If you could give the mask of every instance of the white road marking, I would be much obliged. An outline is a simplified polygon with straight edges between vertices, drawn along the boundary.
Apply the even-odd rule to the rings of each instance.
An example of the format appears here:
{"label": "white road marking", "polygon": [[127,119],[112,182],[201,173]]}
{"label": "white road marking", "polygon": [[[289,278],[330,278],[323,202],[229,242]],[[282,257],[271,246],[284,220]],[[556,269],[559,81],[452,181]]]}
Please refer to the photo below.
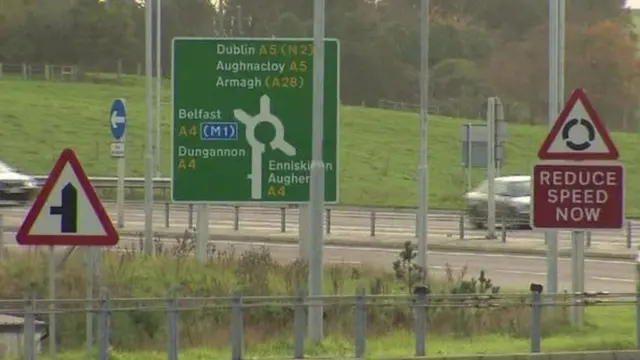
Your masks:
{"label": "white road marking", "polygon": [[328,260],[324,262],[329,264],[344,265],[353,265],[358,266],[362,265],[362,262],[358,261],[340,260]]}
{"label": "white road marking", "polygon": [[[494,258],[502,258],[507,257],[511,259],[517,259],[534,260],[547,259],[543,256],[502,254],[475,252],[454,252],[428,251],[429,254],[449,256],[465,256],[467,257],[471,255]],[[399,249],[394,249],[371,247],[346,246],[332,245],[325,245],[325,249],[340,250],[346,249],[361,252],[374,252],[397,253]],[[298,244],[267,243],[261,242],[221,241],[233,245],[250,245],[259,246],[286,247],[297,248]],[[586,262],[597,264],[635,264],[635,262],[631,260],[626,261],[622,260],[607,260],[585,259]],[[570,259],[565,258],[561,258],[560,261],[570,261]]]}
{"label": "white road marking", "polygon": [[592,276],[591,279],[603,281],[619,282],[628,283],[635,283],[635,280],[631,279],[618,278],[608,277]]}
{"label": "white road marking", "polygon": [[494,272],[518,275],[537,276],[547,276],[546,272],[534,272],[528,271],[510,270],[506,270],[496,269],[498,270],[491,270]]}

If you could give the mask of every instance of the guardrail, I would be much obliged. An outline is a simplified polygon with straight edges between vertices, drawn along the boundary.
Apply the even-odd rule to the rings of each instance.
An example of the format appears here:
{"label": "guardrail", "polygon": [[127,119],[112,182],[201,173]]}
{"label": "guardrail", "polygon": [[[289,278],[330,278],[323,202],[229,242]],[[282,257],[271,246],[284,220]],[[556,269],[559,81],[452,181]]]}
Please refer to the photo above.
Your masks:
{"label": "guardrail", "polygon": [[[351,206],[335,205],[330,208],[339,208],[345,210],[357,210],[370,209],[378,211],[383,211],[403,213],[413,213],[418,209],[415,207],[385,207]],[[88,177],[94,187],[98,189],[116,189],[117,177]],[[146,180],[142,177],[125,177],[124,185],[125,189],[144,190]],[[153,186],[154,190],[159,190],[165,193],[170,192],[171,182],[171,178],[162,177],[160,178],[153,178]],[[263,207],[280,208],[276,206],[262,203],[253,205],[249,203],[243,203],[241,207]],[[41,185],[48,177],[48,175],[37,175],[32,177]],[[459,212],[452,210],[436,210],[441,214],[456,214]],[[229,203],[229,206],[233,206],[233,203]]]}
{"label": "guardrail", "polygon": [[[355,296],[329,296],[307,297],[302,290],[297,291],[295,296],[244,296],[240,295],[225,297],[177,297],[173,291],[165,298],[110,298],[108,289],[102,289],[98,300],[70,299],[59,300],[39,299],[32,295],[22,302],[6,300],[0,301],[0,305],[5,313],[24,314],[24,357],[29,360],[35,359],[36,324],[44,325],[36,320],[44,315],[50,315],[51,324],[64,323],[64,314],[97,314],[97,341],[98,359],[108,359],[111,345],[110,338],[119,335],[112,332],[113,316],[119,313],[136,312],[139,319],[142,313],[163,312],[167,331],[168,360],[177,360],[181,335],[178,329],[190,326],[188,322],[180,324],[180,314],[186,312],[203,311],[202,315],[218,312],[212,320],[211,326],[226,328],[230,323],[229,341],[231,359],[245,359],[244,333],[251,315],[245,313],[257,308],[288,309],[292,315],[286,319],[292,324],[293,339],[291,359],[305,359],[305,339],[308,309],[321,305],[327,312],[334,308],[342,316],[353,316],[354,359],[364,359],[366,355],[367,321],[377,321],[369,318],[372,308],[381,311],[392,309],[408,312],[408,316],[413,318],[414,356],[424,357],[428,346],[427,325],[437,334],[439,330],[432,321],[445,311],[452,313],[451,321],[458,321],[460,326],[466,327],[465,311],[471,311],[468,315],[479,319],[498,315],[505,309],[517,309],[529,313],[529,321],[523,319],[523,324],[528,329],[531,354],[541,353],[544,317],[563,307],[571,307],[576,310],[588,306],[635,306],[637,328],[640,329],[640,304],[636,293],[611,294],[604,292],[596,292],[573,294],[541,294],[541,286],[532,284],[531,294],[430,294],[428,287],[417,286],[413,295],[367,295],[362,287],[357,289]],[[57,351],[56,346],[49,344],[52,357]],[[640,332],[636,337],[636,344],[640,350]],[[92,340],[88,340],[87,349],[93,349]],[[567,316],[557,311],[555,316]]]}
{"label": "guardrail", "polygon": [[[418,236],[418,214],[416,208],[402,207],[361,207],[334,205],[325,207],[325,232],[328,236],[334,231],[333,219],[346,218],[353,219],[362,229],[362,235],[372,237],[380,236],[383,227],[405,228],[405,234],[412,232],[414,236]],[[240,231],[242,208],[247,209],[256,217],[266,218],[276,216],[270,223],[276,223],[274,230],[284,233],[288,232],[287,220],[290,216],[289,209],[299,207],[295,205],[288,206],[263,204],[235,204],[231,203],[225,206],[216,205],[211,207],[214,211],[232,213],[232,230]],[[446,224],[446,229],[439,229],[446,233],[446,237],[460,240],[477,239],[486,235],[486,231],[475,229],[472,225],[476,219],[470,218],[463,210],[455,211],[434,210],[429,213],[430,231],[435,223]],[[194,204],[175,204],[168,200],[168,194],[171,184],[171,178],[153,178],[153,184],[154,190],[159,190],[163,195],[163,200],[154,202],[164,205],[164,228],[170,228],[172,210],[179,209],[186,212],[186,226],[194,229],[195,209]],[[517,230],[528,227],[528,218],[516,219],[503,218],[497,218],[497,224],[496,241],[506,242]],[[623,242],[626,249],[630,249],[634,246],[633,235],[637,223],[630,219],[626,221],[624,231],[617,233],[598,233],[599,238],[604,238],[609,242]],[[110,190],[116,190],[117,177],[89,177],[95,189]],[[145,179],[141,177],[127,177],[124,184],[125,188],[131,190],[143,190]],[[595,233],[587,232],[586,237],[586,247],[591,247]],[[33,177],[41,183],[48,177],[41,175]],[[518,236],[523,234],[519,231]]]}

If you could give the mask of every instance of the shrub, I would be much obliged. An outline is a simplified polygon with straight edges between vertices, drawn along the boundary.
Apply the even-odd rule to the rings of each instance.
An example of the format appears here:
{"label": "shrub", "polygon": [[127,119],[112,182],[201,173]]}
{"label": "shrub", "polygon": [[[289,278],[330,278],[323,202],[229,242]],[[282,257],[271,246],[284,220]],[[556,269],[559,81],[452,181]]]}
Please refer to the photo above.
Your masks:
{"label": "shrub", "polygon": [[[223,251],[210,247],[206,263],[197,262],[192,256],[194,236],[186,231],[174,244],[156,241],[156,257],[148,258],[141,256],[137,247],[103,252],[100,270],[100,285],[108,289],[116,307],[118,298],[139,298],[166,297],[170,292],[182,297],[228,297],[233,294],[252,296],[294,295],[298,289],[306,289],[308,267],[304,261],[276,262],[267,248],[257,248],[241,252],[232,248]],[[442,335],[469,336],[491,333],[502,333],[527,337],[529,329],[530,308],[522,305],[528,299],[526,294],[509,302],[500,297],[500,288],[494,284],[483,270],[477,278],[467,279],[466,270],[456,273],[448,268],[445,278],[424,277],[424,271],[414,265],[415,249],[408,242],[399,254],[399,259],[392,264],[393,272],[386,272],[363,266],[325,265],[325,293],[333,295],[354,295],[357,287],[364,286],[367,293],[377,295],[405,295],[417,284],[428,283],[434,294],[463,294],[468,297],[456,301],[434,300],[428,312],[429,331]],[[164,349],[166,345],[166,314],[162,311],[145,309],[149,302],[141,300],[138,305],[142,308],[112,312],[110,341],[115,348],[151,348]],[[46,255],[37,251],[14,253],[0,265],[0,296],[4,299],[21,299],[28,292],[35,292],[40,298],[47,295]],[[228,308],[194,307],[179,314],[181,346],[217,345],[228,346],[230,312]],[[264,306],[247,308],[244,313],[246,341],[252,343],[268,340],[290,339],[293,329],[293,309],[288,303],[280,306]],[[368,306],[367,335],[385,334],[396,329],[409,330],[413,328],[413,312],[410,301],[376,300],[378,306]],[[83,254],[79,251],[70,256],[60,270],[57,286],[59,298],[80,299],[85,298],[85,265]],[[85,309],[58,315],[60,346],[67,348],[81,347],[85,340]],[[326,333],[336,336],[352,336],[354,329],[353,304],[343,302],[325,306]],[[551,325],[565,325],[566,314],[557,313],[545,315],[545,330]]]}

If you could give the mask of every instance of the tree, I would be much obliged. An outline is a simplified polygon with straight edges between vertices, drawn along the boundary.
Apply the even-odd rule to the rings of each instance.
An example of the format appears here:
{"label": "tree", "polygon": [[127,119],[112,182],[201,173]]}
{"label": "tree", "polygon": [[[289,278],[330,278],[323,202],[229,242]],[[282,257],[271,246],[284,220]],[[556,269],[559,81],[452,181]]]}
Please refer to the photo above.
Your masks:
{"label": "tree", "polygon": [[568,85],[572,87],[582,87],[586,89],[605,122],[611,128],[623,130],[635,130],[638,126],[632,126],[630,117],[635,114],[637,108],[635,99],[639,96],[640,64],[636,54],[636,44],[626,29],[619,23],[612,20],[603,20],[583,29],[575,34],[571,42],[567,44],[568,55]]}

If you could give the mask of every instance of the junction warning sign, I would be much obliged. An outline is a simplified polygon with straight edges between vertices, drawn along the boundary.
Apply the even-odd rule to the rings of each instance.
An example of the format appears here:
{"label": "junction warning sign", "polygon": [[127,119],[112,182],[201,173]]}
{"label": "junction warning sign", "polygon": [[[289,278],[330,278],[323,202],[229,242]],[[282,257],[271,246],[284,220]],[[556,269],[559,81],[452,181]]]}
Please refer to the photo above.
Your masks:
{"label": "junction warning sign", "polygon": [[534,167],[533,176],[533,197],[532,226],[536,228],[577,230],[582,229],[619,229],[623,227],[624,213],[624,171],[622,165],[618,164],[605,165],[573,164],[539,164]]}

